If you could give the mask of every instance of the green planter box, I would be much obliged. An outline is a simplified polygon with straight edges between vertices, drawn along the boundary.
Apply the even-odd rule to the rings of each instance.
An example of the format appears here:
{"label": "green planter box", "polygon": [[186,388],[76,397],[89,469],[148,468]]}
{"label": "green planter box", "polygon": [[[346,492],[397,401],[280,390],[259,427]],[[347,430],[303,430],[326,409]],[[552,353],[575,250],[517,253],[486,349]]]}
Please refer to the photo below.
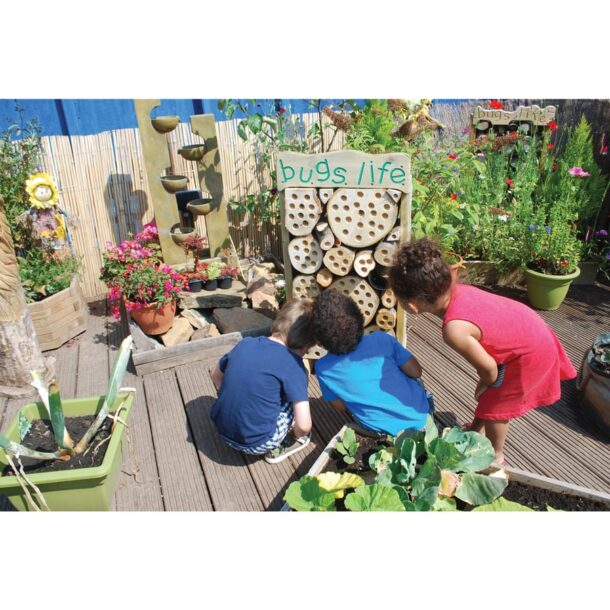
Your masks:
{"label": "green planter box", "polygon": [[[47,472],[28,475],[29,479],[40,489],[51,511],[105,511],[109,510],[120,470],[122,453],[121,447],[125,425],[118,422],[114,430],[101,466],[56,472]],[[66,400],[62,401],[65,417],[89,415],[95,414],[102,408],[104,396]],[[16,509],[28,512],[31,508],[22,489],[14,476],[0,476],[0,494],[6,496]],[[32,403],[21,408],[21,412],[30,420],[48,418],[45,408],[41,403]],[[18,420],[16,416],[5,432],[5,436],[19,443]],[[119,418],[126,422],[133,403],[133,393],[125,401]],[[0,472],[7,464],[6,455],[0,450]],[[114,411],[124,397],[119,397],[110,411]]]}

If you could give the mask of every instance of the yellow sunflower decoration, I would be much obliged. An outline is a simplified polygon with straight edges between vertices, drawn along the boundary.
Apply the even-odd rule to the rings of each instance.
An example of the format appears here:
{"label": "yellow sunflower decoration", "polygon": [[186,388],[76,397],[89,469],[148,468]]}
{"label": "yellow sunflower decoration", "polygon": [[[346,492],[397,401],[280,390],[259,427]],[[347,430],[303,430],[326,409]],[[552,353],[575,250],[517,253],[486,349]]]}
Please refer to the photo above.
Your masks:
{"label": "yellow sunflower decoration", "polygon": [[29,196],[29,200],[32,206],[38,209],[47,209],[58,206],[58,189],[52,177],[46,173],[38,173],[31,176],[26,181],[26,191]]}

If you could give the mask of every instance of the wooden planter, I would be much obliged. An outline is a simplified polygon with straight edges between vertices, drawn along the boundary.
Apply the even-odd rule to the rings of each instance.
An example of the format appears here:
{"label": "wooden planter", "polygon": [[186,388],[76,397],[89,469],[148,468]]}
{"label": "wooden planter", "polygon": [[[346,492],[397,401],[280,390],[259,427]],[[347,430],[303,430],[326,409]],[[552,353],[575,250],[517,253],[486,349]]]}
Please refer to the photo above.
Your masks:
{"label": "wooden planter", "polygon": [[[605,504],[610,508],[610,494],[579,486],[533,473],[509,467],[502,468],[507,474],[509,480],[536,488],[544,489],[554,492],[575,496]],[[355,424],[346,424],[332,437],[327,445],[311,467],[307,474],[311,476],[315,476],[323,472],[330,458],[335,445],[342,437],[348,427],[352,428],[360,435],[371,435],[371,433],[364,430]],[[283,512],[292,510],[286,502],[280,510]]]}
{"label": "wooden planter", "polygon": [[69,287],[41,301],[28,304],[28,307],[38,339],[42,351],[56,349],[73,337],[85,331],[87,327],[88,313],[87,304],[84,299],[78,281],[78,276],[74,275]]}

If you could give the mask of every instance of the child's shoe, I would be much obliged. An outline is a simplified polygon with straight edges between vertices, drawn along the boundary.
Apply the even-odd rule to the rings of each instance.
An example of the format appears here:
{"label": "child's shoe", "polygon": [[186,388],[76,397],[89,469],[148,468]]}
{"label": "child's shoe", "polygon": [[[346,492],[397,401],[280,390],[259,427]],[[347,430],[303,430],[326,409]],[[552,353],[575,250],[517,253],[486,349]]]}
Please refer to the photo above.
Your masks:
{"label": "child's shoe", "polygon": [[265,456],[265,461],[269,463],[279,463],[291,455],[305,448],[309,443],[311,439],[311,433],[296,439],[292,434],[288,434],[280,446],[267,453]]}

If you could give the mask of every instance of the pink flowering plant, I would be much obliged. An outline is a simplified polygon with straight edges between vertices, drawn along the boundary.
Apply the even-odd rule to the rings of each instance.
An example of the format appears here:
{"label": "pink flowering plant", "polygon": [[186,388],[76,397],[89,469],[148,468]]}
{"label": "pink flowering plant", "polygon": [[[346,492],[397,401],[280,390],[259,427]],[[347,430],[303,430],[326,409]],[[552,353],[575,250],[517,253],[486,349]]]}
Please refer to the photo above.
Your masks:
{"label": "pink flowering plant", "polygon": [[597,262],[599,270],[605,278],[610,280],[610,245],[609,234],[607,230],[601,229],[594,231],[589,227],[585,235],[583,249],[583,261]]}

